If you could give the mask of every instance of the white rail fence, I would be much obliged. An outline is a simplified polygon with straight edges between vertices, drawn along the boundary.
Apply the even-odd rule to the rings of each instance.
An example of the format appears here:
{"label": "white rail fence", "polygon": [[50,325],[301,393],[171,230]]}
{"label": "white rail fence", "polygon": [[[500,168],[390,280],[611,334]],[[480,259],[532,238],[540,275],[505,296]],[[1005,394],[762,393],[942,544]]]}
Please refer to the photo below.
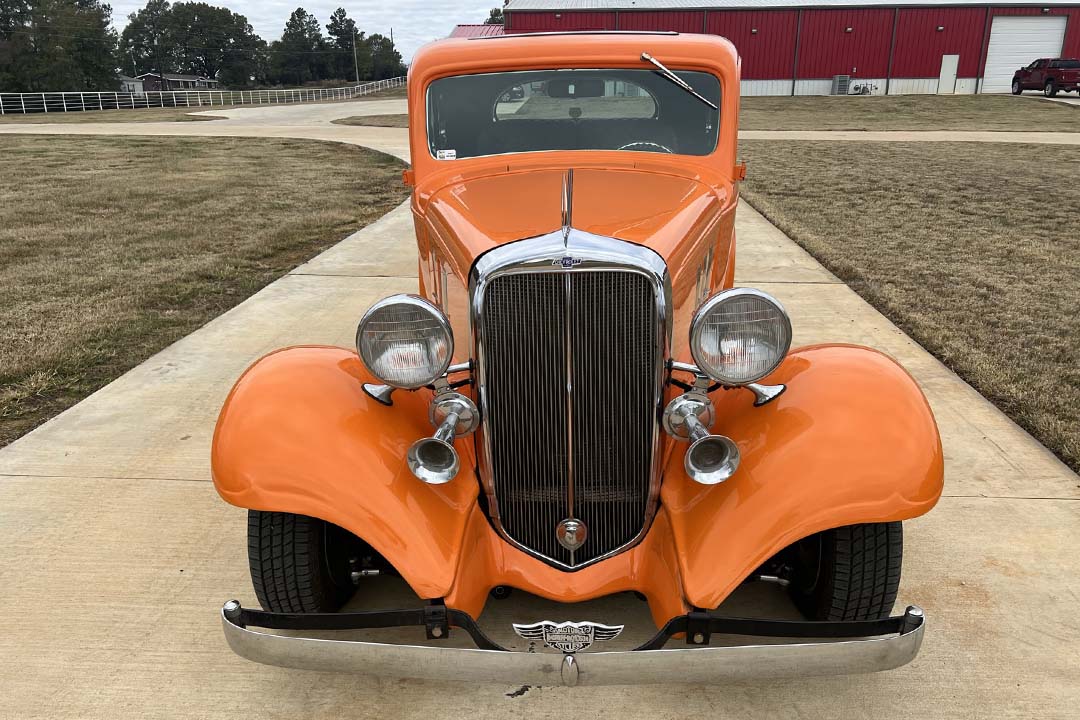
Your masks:
{"label": "white rail fence", "polygon": [[141,93],[101,92],[0,93],[0,115],[139,109],[170,107],[192,108],[237,105],[257,105],[314,102],[350,99],[406,85],[406,77],[397,77],[348,87],[327,88],[236,91],[220,90],[154,91]]}

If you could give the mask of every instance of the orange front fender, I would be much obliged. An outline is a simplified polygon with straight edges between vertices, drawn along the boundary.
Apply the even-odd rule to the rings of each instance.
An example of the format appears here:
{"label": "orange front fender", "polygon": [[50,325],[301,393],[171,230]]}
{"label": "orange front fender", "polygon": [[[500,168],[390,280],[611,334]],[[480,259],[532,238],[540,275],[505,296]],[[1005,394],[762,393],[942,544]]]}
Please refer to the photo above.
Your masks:
{"label": "orange front fender", "polygon": [[412,477],[403,460],[410,443],[432,432],[426,418],[430,392],[396,393],[393,407],[382,406],[363,393],[361,385],[372,380],[353,351],[324,347],[295,347],[266,356],[243,374],[224,405],[215,434],[212,461],[215,486],[226,501],[245,508],[306,514],[333,522],[364,539],[386,558],[422,598],[444,597],[452,605],[478,617],[491,586],[505,584],[569,603],[629,589],[645,593],[657,625],[693,606],[714,608],[759,564],[794,541],[820,530],[853,523],[906,519],[930,510],[942,490],[942,457],[936,427],[922,393],[903,369],[879,352],[850,346],[818,346],[795,351],[767,381],[788,383],[788,391],[763,408],[752,408],[752,394],[742,389],[713,393],[719,419],[714,431],[730,435],[739,445],[743,462],[732,480],[710,488],[693,483],[682,470],[682,447],[671,454],[661,493],[662,506],[644,542],[624,553],[574,573],[564,573],[512,547],[496,535],[479,508],[473,443],[457,442],[462,468],[456,480],[441,486],[428,486]]}
{"label": "orange front fender", "polygon": [[226,400],[215,431],[212,453],[213,480],[219,493],[228,503],[249,509],[298,513],[327,520],[361,537],[397,568],[408,583],[423,597],[443,597],[452,587],[467,519],[478,493],[472,444],[461,440],[456,444],[462,467],[455,481],[435,487],[415,480],[404,461],[408,447],[417,439],[433,434],[427,416],[431,392],[396,392],[393,407],[383,406],[362,392],[362,383],[374,382],[354,351],[332,347],[295,347],[268,354],[245,372]]}
{"label": "orange front fender", "polygon": [[943,487],[943,457],[938,431],[928,403],[912,377],[888,356],[868,348],[846,345],[819,345],[794,350],[778,369],[762,382],[787,384],[787,390],[771,403],[755,409],[752,394],[744,390],[720,390],[712,394],[718,420],[712,432],[730,436],[739,446],[742,460],[736,475],[722,485],[705,487],[690,480],[683,470],[684,445],[670,457],[661,496],[671,521],[686,598],[695,607],[714,608],[761,563],[793,542],[819,531],[849,524],[903,520],[923,514],[936,504]]}

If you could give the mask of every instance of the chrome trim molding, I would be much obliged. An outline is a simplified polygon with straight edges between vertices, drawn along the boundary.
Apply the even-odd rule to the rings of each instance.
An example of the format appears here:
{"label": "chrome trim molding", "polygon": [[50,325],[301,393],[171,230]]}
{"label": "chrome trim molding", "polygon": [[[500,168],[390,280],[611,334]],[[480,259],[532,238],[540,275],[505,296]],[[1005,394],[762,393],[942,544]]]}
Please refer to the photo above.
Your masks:
{"label": "chrome trim molding", "polygon": [[[571,571],[581,569],[626,550],[640,542],[650,527],[658,504],[661,468],[661,444],[663,436],[660,420],[668,371],[667,365],[671,344],[671,283],[666,264],[656,252],[643,246],[566,227],[545,235],[500,246],[487,252],[476,261],[470,274],[469,287],[471,302],[470,325],[476,369],[474,376],[481,416],[485,419],[477,434],[477,454],[482,485],[488,498],[489,516],[497,532],[510,543],[534,557],[561,569]],[[488,428],[487,361],[481,329],[485,292],[495,279],[506,275],[548,273],[564,273],[568,284],[572,272],[632,272],[646,278],[654,293],[657,328],[653,406],[650,480],[645,514],[640,532],[628,542],[585,562],[568,564],[542,554],[511,537],[501,522],[493,472],[493,460]],[[572,262],[552,262],[560,258],[571,258]],[[574,517],[572,504],[565,517]],[[569,492],[573,492],[572,473]],[[572,183],[572,177],[568,176],[565,183]]]}
{"label": "chrome trim molding", "polygon": [[365,383],[361,386],[363,390],[369,397],[386,406],[393,406],[392,394],[397,388],[390,385],[370,383]]}
{"label": "chrome trim molding", "polygon": [[551,652],[518,652],[321,639],[271,634],[243,627],[229,618],[227,608],[221,610],[221,621],[226,639],[233,652],[253,662],[295,669],[441,681],[499,683],[510,685],[568,685],[705,684],[764,678],[790,678],[869,673],[893,669],[907,664],[918,654],[926,627],[921,609],[912,608],[907,611],[913,622],[897,635],[852,640],[740,645],[725,647],[690,647],[654,650],[597,652],[566,654]]}
{"label": "chrome trim molding", "polygon": [[566,173],[563,180],[562,202],[561,215],[562,229],[564,245],[566,244],[572,225],[573,183],[573,168],[569,168]]}
{"label": "chrome trim molding", "polygon": [[759,407],[768,403],[780,396],[786,389],[786,384],[769,385],[765,385],[757,383],[748,383],[745,387],[751,391],[755,396],[754,406]]}
{"label": "chrome trim molding", "polygon": [[[774,400],[782,394],[787,388],[786,384],[767,385],[751,382],[743,386],[754,394],[755,398],[754,407],[760,407]],[[668,366],[673,373],[677,371],[693,374],[697,380],[709,380],[708,376],[694,364],[671,360]]]}

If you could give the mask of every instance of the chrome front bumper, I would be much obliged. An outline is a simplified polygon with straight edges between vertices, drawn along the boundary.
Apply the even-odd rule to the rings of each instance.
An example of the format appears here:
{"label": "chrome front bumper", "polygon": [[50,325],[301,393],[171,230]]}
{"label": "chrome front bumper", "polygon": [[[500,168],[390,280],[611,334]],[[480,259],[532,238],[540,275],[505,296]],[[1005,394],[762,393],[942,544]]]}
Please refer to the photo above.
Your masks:
{"label": "chrome front bumper", "polygon": [[[317,626],[305,617],[244,610],[233,600],[222,609],[222,623],[229,646],[240,656],[259,663],[297,669],[433,680],[487,682],[515,685],[619,685],[691,683],[705,684],[755,678],[784,678],[869,673],[897,668],[914,659],[920,648],[925,625],[922,609],[910,606],[902,616],[865,623],[802,623],[714,618],[712,631],[780,637],[791,631],[805,636],[810,626],[821,631],[820,637],[845,637],[849,640],[663,649],[664,642],[687,626],[672,622],[655,638],[636,650],[567,654],[405,645],[277,635],[248,628],[261,618],[273,618],[272,627],[312,628]],[[472,624],[469,634],[492,648],[497,648]],[[852,638],[853,631],[869,628],[877,636]],[[321,628],[346,629],[339,620]],[[413,622],[395,622],[388,625],[405,625]],[[359,627],[388,626],[366,624]]]}

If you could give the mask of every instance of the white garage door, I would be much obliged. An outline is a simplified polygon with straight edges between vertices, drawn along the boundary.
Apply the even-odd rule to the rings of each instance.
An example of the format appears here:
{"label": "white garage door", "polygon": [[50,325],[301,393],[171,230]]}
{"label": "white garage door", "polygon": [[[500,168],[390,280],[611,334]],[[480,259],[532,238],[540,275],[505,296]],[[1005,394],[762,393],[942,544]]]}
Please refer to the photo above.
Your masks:
{"label": "white garage door", "polygon": [[1014,71],[1039,58],[1054,58],[1060,55],[1068,17],[1062,16],[1016,17],[999,16],[993,18],[983,83],[981,92],[1009,92]]}

